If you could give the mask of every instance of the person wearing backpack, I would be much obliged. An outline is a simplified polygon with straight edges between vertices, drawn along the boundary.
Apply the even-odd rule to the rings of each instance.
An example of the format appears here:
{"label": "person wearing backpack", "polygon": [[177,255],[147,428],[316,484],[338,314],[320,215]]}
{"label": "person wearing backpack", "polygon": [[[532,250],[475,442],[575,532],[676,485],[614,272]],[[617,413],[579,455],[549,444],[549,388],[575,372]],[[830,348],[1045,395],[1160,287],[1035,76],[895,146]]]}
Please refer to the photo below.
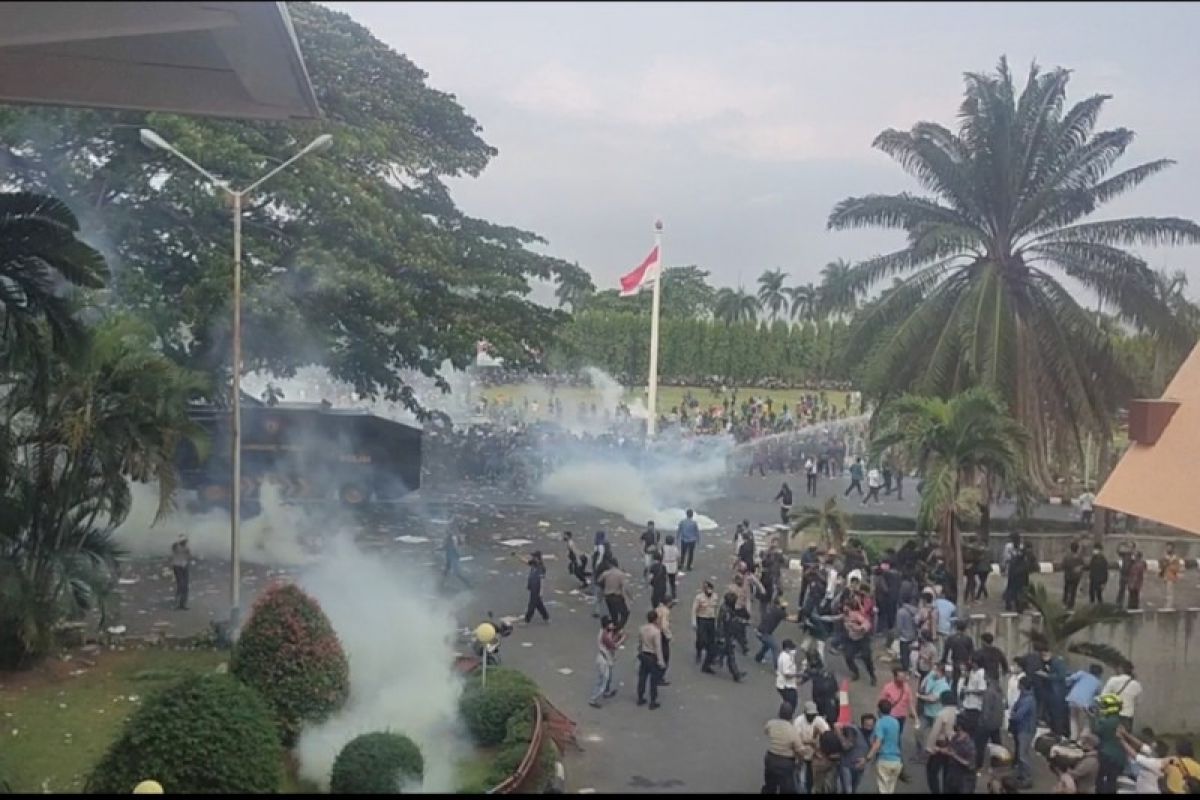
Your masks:
{"label": "person wearing backpack", "polygon": [[1187,738],[1179,740],[1176,744],[1176,756],[1167,760],[1164,769],[1164,793],[1175,794],[1200,794],[1200,764],[1195,760],[1192,742]]}

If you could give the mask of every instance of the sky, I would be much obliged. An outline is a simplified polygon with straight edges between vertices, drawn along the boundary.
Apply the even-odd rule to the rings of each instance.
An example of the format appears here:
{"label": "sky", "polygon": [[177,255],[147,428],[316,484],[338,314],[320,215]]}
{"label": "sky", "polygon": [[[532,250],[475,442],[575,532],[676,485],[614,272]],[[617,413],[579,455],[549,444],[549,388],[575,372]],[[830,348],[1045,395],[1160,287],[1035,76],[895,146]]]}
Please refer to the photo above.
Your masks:
{"label": "sky", "polygon": [[[1068,103],[1098,92],[1114,95],[1100,119],[1101,128],[1128,127],[1138,134],[1117,169],[1165,156],[1179,163],[1098,212],[1095,219],[1148,215],[1200,218],[1200,54],[1193,37],[1200,24],[1200,3],[332,3],[428,73],[430,86],[455,95],[499,153],[479,178],[451,181],[452,192],[464,212],[533,231],[548,240],[544,251],[586,267],[599,288],[616,288],[617,277],[637,265],[652,245],[654,219],[664,220],[664,260],[668,266],[695,264],[711,271],[714,284],[751,287],[764,269],[782,268],[794,283],[817,282],[822,265],[838,257],[853,261],[903,246],[902,232],[825,230],[831,207],[846,196],[919,190],[898,165],[869,145],[878,132],[927,120],[954,125],[966,71],[989,71],[1004,53],[1022,85],[1030,62],[1073,69]],[[1151,267],[1188,270],[1191,296],[1200,298],[1200,247],[1144,250]]]}

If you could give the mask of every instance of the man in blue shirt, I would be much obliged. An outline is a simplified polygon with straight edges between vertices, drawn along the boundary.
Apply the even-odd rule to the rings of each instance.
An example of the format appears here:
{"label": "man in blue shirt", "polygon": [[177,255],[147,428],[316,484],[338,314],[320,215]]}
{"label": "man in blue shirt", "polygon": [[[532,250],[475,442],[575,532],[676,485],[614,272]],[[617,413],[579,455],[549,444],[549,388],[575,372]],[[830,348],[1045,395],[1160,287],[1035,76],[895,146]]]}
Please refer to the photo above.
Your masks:
{"label": "man in blue shirt", "polygon": [[1032,784],[1032,763],[1031,752],[1037,724],[1037,708],[1029,677],[1025,676],[1019,680],[1020,695],[1010,711],[1009,729],[1014,738],[1016,746],[1016,777],[1020,788],[1030,788]]}
{"label": "man in blue shirt", "polygon": [[899,721],[891,716],[892,704],[888,699],[880,699],[877,706],[879,714],[872,736],[871,746],[864,761],[876,760],[878,794],[894,794],[897,781],[903,769],[901,750],[901,730]]}
{"label": "man in blue shirt", "polygon": [[1070,735],[1072,740],[1078,741],[1080,736],[1090,729],[1090,713],[1095,699],[1101,691],[1102,683],[1101,678],[1103,670],[1101,664],[1094,664],[1086,671],[1077,671],[1068,677],[1066,682],[1069,689],[1067,700],[1070,716]]}
{"label": "man in blue shirt", "polygon": [[693,565],[694,553],[700,538],[700,533],[698,525],[694,519],[694,512],[689,507],[686,511],[685,519],[681,520],[678,526],[677,531],[681,549],[680,567],[682,571],[689,572],[693,571]]}

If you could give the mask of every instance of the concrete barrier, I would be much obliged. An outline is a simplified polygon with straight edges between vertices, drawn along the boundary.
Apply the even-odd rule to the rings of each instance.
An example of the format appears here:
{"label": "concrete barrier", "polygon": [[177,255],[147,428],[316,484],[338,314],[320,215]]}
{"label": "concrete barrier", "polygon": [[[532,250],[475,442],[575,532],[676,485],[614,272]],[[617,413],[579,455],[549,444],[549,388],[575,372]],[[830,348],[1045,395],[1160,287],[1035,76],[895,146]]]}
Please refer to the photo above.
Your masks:
{"label": "concrete barrier", "polygon": [[[1195,649],[1190,647],[1190,639],[1200,623],[1200,608],[1129,611],[1128,617],[1118,622],[1096,625],[1076,637],[1075,641],[1088,641],[1111,645],[1123,653],[1134,663],[1136,676],[1143,687],[1143,694],[1138,698],[1135,727],[1149,725],[1159,732],[1192,732],[1200,730],[1200,695],[1192,690],[1192,681],[1200,671],[1200,642]],[[971,615],[968,629],[975,636],[989,630],[1008,658],[1029,651],[1029,635],[1040,626],[1040,615],[1004,613],[997,615]],[[1084,668],[1091,660],[1073,655],[1067,658],[1072,669]]]}

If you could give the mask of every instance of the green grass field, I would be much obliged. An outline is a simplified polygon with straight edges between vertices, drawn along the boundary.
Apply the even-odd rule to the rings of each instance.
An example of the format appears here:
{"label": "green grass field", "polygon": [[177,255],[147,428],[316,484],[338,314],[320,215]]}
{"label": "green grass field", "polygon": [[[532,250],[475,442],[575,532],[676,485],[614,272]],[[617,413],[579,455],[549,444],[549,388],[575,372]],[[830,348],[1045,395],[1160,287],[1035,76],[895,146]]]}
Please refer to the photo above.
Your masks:
{"label": "green grass field", "polygon": [[77,658],[67,662],[52,660],[29,672],[0,673],[0,779],[6,780],[15,793],[73,793],[82,791],[88,773],[118,735],[125,720],[146,696],[191,672],[212,672],[227,656],[218,652],[145,649],[100,653],[95,660],[96,666],[88,667]]}
{"label": "green grass field", "polygon": [[[703,404],[720,405],[724,396],[705,387],[659,386],[657,404],[660,413],[669,413],[671,408],[679,406],[689,391]],[[550,397],[548,390],[542,384],[529,383],[490,387],[482,393],[491,402],[510,399],[520,404],[525,398],[538,402],[543,408]],[[780,409],[784,403],[791,407],[804,395],[821,391],[797,389],[774,390],[749,387],[737,387],[737,394],[739,401],[752,396],[770,398],[775,408]],[[583,387],[564,387],[557,390],[556,394],[568,408],[581,402],[600,403],[603,397],[599,390]],[[843,407],[848,392],[838,390],[826,390],[825,394],[829,402],[839,409]],[[637,399],[645,402],[645,387],[625,390],[623,399],[630,404]]]}

